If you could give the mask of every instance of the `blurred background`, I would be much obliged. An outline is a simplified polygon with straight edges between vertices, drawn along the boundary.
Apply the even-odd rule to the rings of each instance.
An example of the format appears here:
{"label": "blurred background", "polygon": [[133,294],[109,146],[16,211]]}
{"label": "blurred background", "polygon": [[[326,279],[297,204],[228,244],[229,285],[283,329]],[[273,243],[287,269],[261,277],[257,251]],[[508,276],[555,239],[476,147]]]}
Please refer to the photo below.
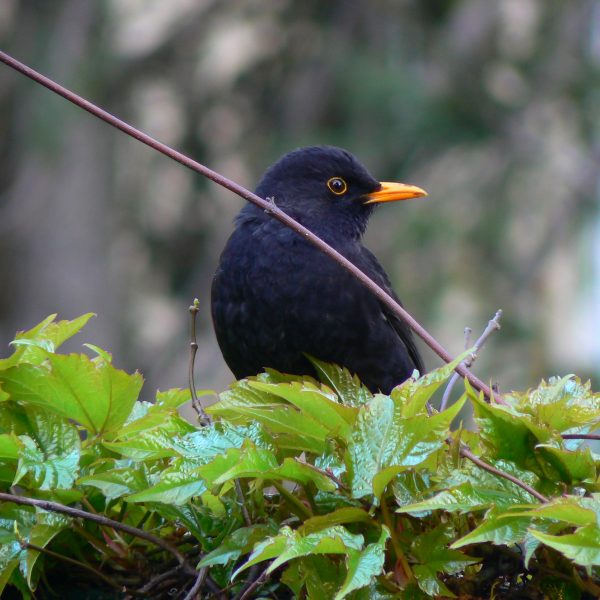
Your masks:
{"label": "blurred background", "polygon": [[[463,327],[472,326],[476,338],[499,307],[504,310],[503,329],[492,338],[474,370],[485,380],[499,381],[501,391],[535,386],[542,377],[576,372],[600,387],[600,1],[508,0],[235,1],[211,0],[0,0],[0,46],[15,57],[154,136],[252,189],[265,168],[283,153],[298,146],[323,143],[341,145],[358,155],[378,179],[407,181],[429,190],[428,199],[381,207],[373,217],[366,242],[384,264],[408,310],[454,354],[463,349]],[[198,387],[222,389],[232,380],[215,342],[210,322],[209,297],[212,274],[242,200],[113,129],[0,64],[0,346],[4,355],[16,330],[29,328],[53,311],[68,319],[93,310],[97,315],[71,349],[88,340],[112,351],[117,367],[142,370],[147,380],[146,398],[158,387],[187,386],[189,305],[195,296],[200,300]],[[430,369],[440,363],[430,352],[424,352]]]}

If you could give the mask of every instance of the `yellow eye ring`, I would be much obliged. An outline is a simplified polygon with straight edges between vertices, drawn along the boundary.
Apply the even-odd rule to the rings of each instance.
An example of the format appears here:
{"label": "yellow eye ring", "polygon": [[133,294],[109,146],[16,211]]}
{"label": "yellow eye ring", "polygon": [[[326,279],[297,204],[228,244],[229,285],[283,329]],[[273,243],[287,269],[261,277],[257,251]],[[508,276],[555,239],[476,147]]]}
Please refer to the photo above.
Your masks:
{"label": "yellow eye ring", "polygon": [[330,191],[336,195],[342,195],[347,191],[348,187],[346,181],[340,177],[332,177],[327,181],[327,185]]}

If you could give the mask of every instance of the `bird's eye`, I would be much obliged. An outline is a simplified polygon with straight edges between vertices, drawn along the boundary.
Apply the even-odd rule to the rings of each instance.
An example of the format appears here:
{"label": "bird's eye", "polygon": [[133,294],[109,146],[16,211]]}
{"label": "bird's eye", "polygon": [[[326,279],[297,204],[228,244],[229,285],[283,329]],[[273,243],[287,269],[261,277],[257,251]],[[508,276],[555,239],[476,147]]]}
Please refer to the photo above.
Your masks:
{"label": "bird's eye", "polygon": [[345,180],[339,177],[333,177],[327,181],[327,185],[330,191],[337,195],[343,195],[347,190],[347,184]]}

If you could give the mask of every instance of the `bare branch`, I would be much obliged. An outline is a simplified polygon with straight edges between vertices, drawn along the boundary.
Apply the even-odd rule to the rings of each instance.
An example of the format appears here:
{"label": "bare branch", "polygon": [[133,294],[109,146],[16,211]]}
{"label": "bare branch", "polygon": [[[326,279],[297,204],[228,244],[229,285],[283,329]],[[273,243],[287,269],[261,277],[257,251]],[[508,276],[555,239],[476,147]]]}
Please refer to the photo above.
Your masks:
{"label": "bare branch", "polygon": [[198,575],[194,584],[185,597],[184,600],[195,600],[200,598],[199,593],[202,586],[206,577],[208,572],[208,568],[204,566],[198,573]]}
{"label": "bare branch", "polygon": [[258,577],[251,585],[250,584],[241,596],[240,596],[239,600],[248,600],[253,597],[252,595],[256,589],[265,583],[269,579],[268,566]]}
{"label": "bare branch", "polygon": [[33,506],[50,512],[54,512],[95,522],[103,526],[110,527],[124,532],[147,541],[159,547],[168,552],[174,557],[187,574],[197,575],[197,571],[187,562],[184,556],[174,547],[169,543],[162,539],[152,534],[140,529],[134,527],[111,519],[102,515],[90,513],[86,511],[50,501],[19,496],[6,493],[0,493],[0,502],[12,502],[16,504]]}
{"label": "bare branch", "polygon": [[196,333],[196,317],[199,311],[199,300],[195,298],[193,304],[188,308],[191,316],[190,343],[190,355],[188,371],[188,382],[192,401],[192,405],[197,414],[202,424],[210,423],[210,419],[197,395],[194,375],[195,359],[198,348]]}
{"label": "bare branch", "polygon": [[[441,358],[448,363],[452,361],[452,355],[393,298],[350,261],[309,230],[290,217],[273,203],[261,198],[233,181],[149,136],[46,77],[1,51],[0,61],[42,85],[128,135],[200,174],[263,209],[274,218],[290,228],[331,258],[351,274],[397,316],[401,319]],[[462,363],[456,367],[457,373],[467,378],[472,385],[490,399],[494,396],[488,385],[475,376]],[[505,403],[502,398],[497,396],[495,400],[499,403]]]}
{"label": "bare branch", "polygon": [[561,438],[566,439],[574,439],[595,440],[600,440],[600,434],[562,434]]}
{"label": "bare branch", "polygon": [[493,474],[508,480],[520,487],[543,503],[547,503],[549,500],[526,483],[514,476],[490,465],[485,462],[472,453],[464,444],[461,444],[460,452],[461,456],[468,459],[481,468]]}
{"label": "bare branch", "polygon": [[[490,320],[482,334],[475,343],[473,352],[462,362],[468,369],[478,357],[478,353],[492,333],[501,328],[499,321],[502,315],[502,311],[500,308],[496,313],[493,319]],[[446,409],[451,392],[460,375],[457,371],[452,376],[448,383],[442,398],[440,409],[442,411]],[[465,329],[465,344],[469,344],[470,335],[472,330],[467,326]],[[490,399],[498,400],[498,396],[491,394]]]}

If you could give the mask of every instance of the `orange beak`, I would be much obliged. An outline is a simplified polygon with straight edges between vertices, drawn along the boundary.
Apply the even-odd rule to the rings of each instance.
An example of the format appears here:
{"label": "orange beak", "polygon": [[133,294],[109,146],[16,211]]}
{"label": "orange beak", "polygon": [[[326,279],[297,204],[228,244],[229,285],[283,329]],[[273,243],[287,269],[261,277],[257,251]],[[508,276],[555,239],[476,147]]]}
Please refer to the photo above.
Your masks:
{"label": "orange beak", "polygon": [[389,182],[380,182],[381,187],[377,190],[371,193],[366,195],[367,200],[365,204],[381,203],[397,201],[427,196],[427,192],[419,187],[401,183]]}

